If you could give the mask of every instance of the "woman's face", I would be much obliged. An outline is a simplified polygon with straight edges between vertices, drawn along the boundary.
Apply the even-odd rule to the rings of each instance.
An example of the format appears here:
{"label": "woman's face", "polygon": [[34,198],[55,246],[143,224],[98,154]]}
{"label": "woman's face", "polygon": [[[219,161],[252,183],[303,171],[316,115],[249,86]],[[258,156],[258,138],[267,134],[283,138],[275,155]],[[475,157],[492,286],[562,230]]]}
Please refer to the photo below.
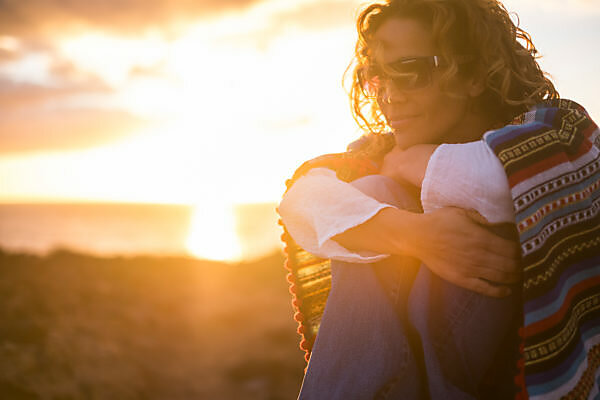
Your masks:
{"label": "woman's face", "polygon": [[[469,83],[460,81],[453,84],[453,91],[461,96],[450,96],[442,92],[439,83],[441,71],[430,63],[431,79],[415,88],[398,88],[388,79],[382,79],[383,95],[378,95],[378,103],[388,123],[395,135],[397,144],[403,148],[422,143],[436,144],[453,141],[453,137],[463,137],[461,129],[467,129],[469,113],[468,100],[472,87]],[[439,55],[439,51],[434,44],[431,32],[420,22],[410,19],[392,17],[387,19],[375,33],[375,39],[378,47],[376,51],[379,62],[387,65],[404,58],[431,56]]]}

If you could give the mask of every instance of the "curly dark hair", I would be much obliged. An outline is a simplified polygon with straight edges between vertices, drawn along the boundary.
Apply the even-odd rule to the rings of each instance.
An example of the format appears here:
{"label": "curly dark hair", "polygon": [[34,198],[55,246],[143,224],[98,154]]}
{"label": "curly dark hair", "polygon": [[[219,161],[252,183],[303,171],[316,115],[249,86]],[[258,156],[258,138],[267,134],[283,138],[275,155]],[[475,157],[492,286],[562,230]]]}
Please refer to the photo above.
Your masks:
{"label": "curly dark hair", "polygon": [[[345,75],[352,73],[352,82],[349,92],[353,116],[361,128],[370,133],[380,133],[389,129],[376,100],[366,93],[360,74],[363,69],[376,62],[373,47],[375,33],[387,18],[394,17],[415,19],[431,29],[434,42],[439,49],[445,66],[441,79],[441,87],[451,93],[451,82],[458,77],[479,76],[485,79],[485,90],[476,100],[476,105],[499,125],[508,123],[516,116],[543,100],[559,98],[559,94],[551,81],[541,69],[537,61],[537,51],[529,34],[514,23],[505,7],[498,0],[389,0],[384,3],[376,3],[368,6],[359,14],[357,22],[358,37],[354,58]],[[468,54],[472,61],[465,63],[460,61]]]}

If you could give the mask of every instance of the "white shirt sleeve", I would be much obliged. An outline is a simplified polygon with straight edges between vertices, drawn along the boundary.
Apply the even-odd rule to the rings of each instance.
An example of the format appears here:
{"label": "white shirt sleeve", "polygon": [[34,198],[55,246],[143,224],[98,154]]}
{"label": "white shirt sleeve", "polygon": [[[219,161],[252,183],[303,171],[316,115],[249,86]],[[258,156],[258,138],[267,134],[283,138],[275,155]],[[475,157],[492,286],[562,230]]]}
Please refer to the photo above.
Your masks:
{"label": "white shirt sleeve", "polygon": [[504,169],[497,157],[484,140],[462,144],[443,144],[438,147],[430,158],[422,184],[421,200],[424,211],[429,212],[442,207],[451,206],[476,210],[491,223],[514,222],[514,212],[510,190]]}
{"label": "white shirt sleeve", "polygon": [[297,180],[284,196],[278,208],[279,213],[289,233],[299,245],[307,251],[320,257],[356,263],[371,263],[389,256],[368,251],[352,252],[330,238],[336,235],[361,224],[371,218],[381,210],[392,205],[381,203],[349,184],[338,179],[332,170],[325,168],[315,168]]}
{"label": "white shirt sleeve", "polygon": [[[298,244],[307,251],[321,257],[356,263],[370,263],[389,256],[366,251],[352,252],[330,238],[366,221],[382,209],[391,206],[380,202],[366,195],[351,185],[338,179],[333,171],[325,168],[315,168],[295,182],[282,199],[278,210],[287,230]],[[491,223],[514,222],[514,214],[510,192],[504,169],[495,155],[485,142],[481,140],[464,144],[444,144],[438,147],[429,159],[422,185],[421,198],[424,211],[429,212],[439,208],[450,206],[476,210]]]}

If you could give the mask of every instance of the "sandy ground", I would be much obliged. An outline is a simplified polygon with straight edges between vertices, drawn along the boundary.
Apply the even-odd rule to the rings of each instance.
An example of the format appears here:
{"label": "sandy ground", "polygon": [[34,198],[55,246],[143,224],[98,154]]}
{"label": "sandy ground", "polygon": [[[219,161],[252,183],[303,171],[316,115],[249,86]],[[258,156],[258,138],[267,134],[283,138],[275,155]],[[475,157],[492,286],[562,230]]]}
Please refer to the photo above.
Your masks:
{"label": "sandy ground", "polygon": [[298,337],[288,294],[282,255],[276,254],[256,262],[232,265],[181,258],[97,258],[65,252],[58,252],[45,257],[0,252],[0,399],[295,399],[301,382],[304,366],[303,353],[298,347]]}

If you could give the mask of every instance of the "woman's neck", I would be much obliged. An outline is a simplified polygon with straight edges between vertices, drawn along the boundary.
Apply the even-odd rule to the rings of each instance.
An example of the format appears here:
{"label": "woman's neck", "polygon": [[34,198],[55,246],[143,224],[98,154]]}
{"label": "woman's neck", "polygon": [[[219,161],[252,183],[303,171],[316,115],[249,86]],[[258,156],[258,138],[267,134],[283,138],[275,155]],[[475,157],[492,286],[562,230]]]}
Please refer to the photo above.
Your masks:
{"label": "woman's neck", "polygon": [[446,138],[448,143],[465,143],[480,140],[483,136],[484,133],[498,125],[498,122],[483,113],[474,112],[470,112],[465,118],[462,123],[453,130]]}

